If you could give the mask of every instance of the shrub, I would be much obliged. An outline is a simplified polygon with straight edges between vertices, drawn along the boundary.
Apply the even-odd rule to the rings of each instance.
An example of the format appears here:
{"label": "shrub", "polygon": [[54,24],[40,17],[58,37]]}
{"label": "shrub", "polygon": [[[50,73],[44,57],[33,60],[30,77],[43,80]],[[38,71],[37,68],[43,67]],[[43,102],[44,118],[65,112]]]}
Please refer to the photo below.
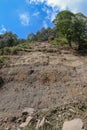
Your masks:
{"label": "shrub", "polygon": [[3,49],[0,49],[0,55],[3,55]]}
{"label": "shrub", "polygon": [[6,55],[10,54],[11,52],[10,47],[6,47],[4,48],[3,49],[3,54]]}
{"label": "shrub", "polygon": [[4,57],[0,56],[0,64],[4,63],[5,60]]}
{"label": "shrub", "polygon": [[0,66],[5,65],[9,64],[8,63],[8,59],[2,56],[0,56]]}
{"label": "shrub", "polygon": [[11,54],[13,55],[17,54],[18,48],[16,47],[12,47],[11,50]]}
{"label": "shrub", "polygon": [[56,38],[53,40],[53,44],[63,46],[67,44],[68,44],[68,43],[66,38]]}

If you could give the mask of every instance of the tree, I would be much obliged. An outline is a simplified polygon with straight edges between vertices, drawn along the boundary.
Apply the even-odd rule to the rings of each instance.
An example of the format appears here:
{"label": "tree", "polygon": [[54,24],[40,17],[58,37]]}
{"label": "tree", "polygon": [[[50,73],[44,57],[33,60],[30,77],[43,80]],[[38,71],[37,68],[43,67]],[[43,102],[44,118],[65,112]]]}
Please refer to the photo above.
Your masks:
{"label": "tree", "polygon": [[87,38],[87,17],[85,16],[81,13],[77,13],[76,15],[75,13],[75,17],[73,25],[74,26],[74,30],[73,37],[74,41],[78,43],[79,47],[77,48],[80,49],[83,44],[81,43],[84,42],[84,39]]}
{"label": "tree", "polygon": [[51,28],[46,28],[48,29],[42,28],[41,30],[36,33],[36,37],[38,41],[47,41],[49,36],[50,36],[51,30]]}
{"label": "tree", "polygon": [[56,16],[56,17],[53,22],[54,23],[56,28],[57,28],[57,30],[61,36],[65,37],[67,40],[69,45],[71,46],[71,42],[74,41],[78,43],[79,47],[82,45],[82,42],[86,36],[87,39],[87,17],[80,13],[76,14],[74,14],[71,12],[66,10],[61,12]]}
{"label": "tree", "polygon": [[17,45],[18,42],[17,35],[12,33],[13,32],[6,32],[5,34],[1,34],[0,37],[0,48],[12,46]]}
{"label": "tree", "polygon": [[29,34],[28,35],[27,40],[34,41],[36,40],[36,35],[32,33],[31,33]]}
{"label": "tree", "polygon": [[17,35],[12,33],[13,32],[6,32],[3,36],[5,41],[7,44],[7,46],[13,46],[17,44]]}
{"label": "tree", "polygon": [[65,37],[68,41],[68,42],[71,47],[72,36],[73,30],[73,26],[72,21],[73,23],[74,14],[71,12],[66,10],[61,12],[56,16],[56,17],[53,22],[55,25],[60,35]]}

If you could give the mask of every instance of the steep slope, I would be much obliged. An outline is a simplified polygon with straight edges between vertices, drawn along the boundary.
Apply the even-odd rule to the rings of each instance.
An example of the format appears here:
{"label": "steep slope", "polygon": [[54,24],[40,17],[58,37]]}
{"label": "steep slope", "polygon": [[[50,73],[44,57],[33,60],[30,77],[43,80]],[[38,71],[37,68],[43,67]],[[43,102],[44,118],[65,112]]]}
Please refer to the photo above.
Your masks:
{"label": "steep slope", "polygon": [[38,43],[32,47],[31,51],[21,52],[16,56],[6,56],[10,58],[8,66],[3,66],[0,70],[0,77],[3,82],[3,84],[1,84],[0,91],[0,118],[5,117],[7,117],[11,115],[20,115],[21,111],[25,108],[27,107],[31,107],[37,109],[41,109],[45,108],[48,109],[65,104],[68,104],[76,102],[85,102],[86,104],[87,98],[87,56],[83,57],[81,56],[75,55],[70,52],[72,50],[61,50],[61,51],[55,46],[51,45],[48,43]]}

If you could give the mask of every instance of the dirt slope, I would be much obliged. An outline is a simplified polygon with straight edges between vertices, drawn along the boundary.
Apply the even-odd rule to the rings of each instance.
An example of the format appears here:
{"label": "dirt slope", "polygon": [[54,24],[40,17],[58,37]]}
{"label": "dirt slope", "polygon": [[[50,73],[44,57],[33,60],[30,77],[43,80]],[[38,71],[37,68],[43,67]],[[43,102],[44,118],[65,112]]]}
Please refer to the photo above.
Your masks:
{"label": "dirt slope", "polygon": [[51,45],[47,43],[38,43],[32,47],[31,51],[24,52],[16,56],[7,56],[10,58],[9,65],[7,66],[3,66],[0,70],[0,76],[3,81],[3,84],[1,85],[0,92],[0,117],[5,116],[9,116],[10,114],[14,114],[14,115],[18,114],[26,107],[32,107],[36,109],[51,108],[58,105],[68,104],[75,101],[81,101],[86,102],[87,100],[87,58],[86,56],[84,57],[72,54],[69,50],[61,50],[61,51],[55,46]]}

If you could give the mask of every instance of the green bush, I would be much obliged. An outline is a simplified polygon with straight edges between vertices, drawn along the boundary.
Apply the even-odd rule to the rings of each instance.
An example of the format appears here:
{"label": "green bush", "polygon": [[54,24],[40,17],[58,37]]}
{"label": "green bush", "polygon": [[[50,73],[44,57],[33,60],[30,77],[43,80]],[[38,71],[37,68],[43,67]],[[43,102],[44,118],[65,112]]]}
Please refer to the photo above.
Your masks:
{"label": "green bush", "polygon": [[16,47],[12,47],[11,50],[10,50],[12,55],[13,55],[17,54],[18,48]]}
{"label": "green bush", "polygon": [[0,56],[0,63],[4,63],[5,61],[4,57]]}
{"label": "green bush", "polygon": [[8,58],[1,56],[0,57],[0,66],[5,65],[7,65],[9,60],[8,59]]}
{"label": "green bush", "polygon": [[0,49],[0,55],[3,55],[3,49]]}
{"label": "green bush", "polygon": [[4,48],[3,49],[3,54],[6,55],[10,54],[11,52],[10,47],[6,47]]}
{"label": "green bush", "polygon": [[66,38],[56,38],[53,40],[53,44],[63,46],[67,44],[68,44],[68,43]]}
{"label": "green bush", "polygon": [[20,50],[20,48],[16,46],[15,46],[13,47],[6,47],[2,49],[0,49],[0,54],[3,55],[14,55],[18,53],[16,52]]}

